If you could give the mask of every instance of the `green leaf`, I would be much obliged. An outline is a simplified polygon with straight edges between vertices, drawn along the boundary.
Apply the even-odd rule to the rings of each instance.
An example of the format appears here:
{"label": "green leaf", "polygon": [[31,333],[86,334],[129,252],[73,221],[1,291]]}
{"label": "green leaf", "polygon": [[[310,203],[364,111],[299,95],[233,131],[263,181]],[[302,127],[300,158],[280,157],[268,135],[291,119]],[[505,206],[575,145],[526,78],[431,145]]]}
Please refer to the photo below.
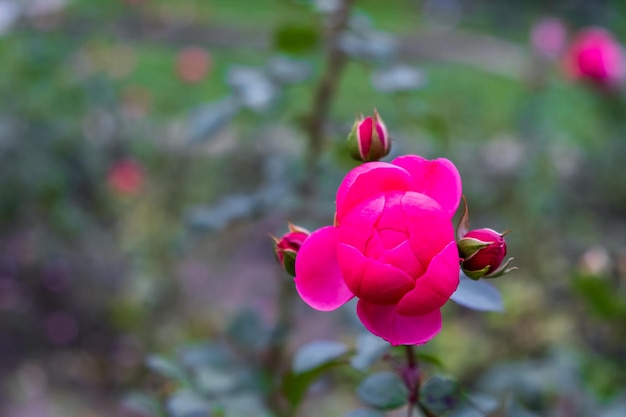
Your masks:
{"label": "green leaf", "polygon": [[339,365],[344,364],[344,359],[349,350],[347,346],[341,342],[324,340],[319,340],[307,344],[301,347],[295,354],[291,370],[284,376],[282,387],[283,392],[290,404],[292,411],[294,411],[302,400],[309,386],[320,376],[325,372]]}
{"label": "green leaf", "polygon": [[178,365],[172,361],[159,355],[149,355],[146,360],[146,366],[152,371],[164,377],[186,385],[189,384],[189,379],[185,371]]}
{"label": "green leaf", "polygon": [[390,372],[381,372],[370,375],[362,382],[357,389],[357,393],[360,399],[368,405],[379,410],[392,410],[400,407],[406,404],[408,396],[408,390],[405,384],[397,375]]}
{"label": "green leaf", "polygon": [[289,22],[281,25],[277,28],[274,34],[274,44],[275,48],[282,52],[297,54],[307,53],[315,48],[319,41],[319,34],[316,27],[307,22]]}
{"label": "green leaf", "polygon": [[417,356],[419,361],[429,363],[441,369],[445,368],[444,364],[440,358],[434,355],[427,353],[421,352],[417,352]]}
{"label": "green leaf", "polygon": [[592,276],[579,276],[572,280],[574,290],[583,298],[592,314],[605,319],[613,319],[626,318],[626,303],[616,291],[615,286],[600,277]]}
{"label": "green leaf", "polygon": [[220,402],[222,403],[221,409],[224,416],[229,417],[251,416],[256,417],[270,417],[272,414],[268,411],[264,402],[256,393],[242,393],[240,392],[235,395],[227,397],[223,397]]}
{"label": "green leaf", "polygon": [[337,360],[303,373],[297,374],[290,370],[284,377],[282,385],[282,390],[285,396],[288,400],[293,414],[304,397],[309,386],[324,373],[333,368],[343,364],[342,362]]}
{"label": "green leaf", "polygon": [[307,344],[301,347],[295,354],[292,367],[293,372],[297,374],[307,372],[331,362],[345,355],[348,351],[348,347],[344,344],[337,341],[323,340],[319,340]]}
{"label": "green leaf", "polygon": [[461,391],[457,380],[451,377],[436,375],[427,380],[422,387],[420,393],[420,403],[425,407],[435,413],[442,413],[447,412],[455,408],[458,404],[461,398]]}
{"label": "green leaf", "polygon": [[173,417],[208,417],[210,413],[211,407],[207,401],[193,392],[188,390],[182,390],[173,394],[168,400],[166,406],[169,414]]}
{"label": "green leaf", "polygon": [[361,371],[365,371],[373,364],[384,356],[391,348],[390,344],[382,339],[369,333],[362,333],[357,340],[357,353],[350,361],[351,365],[356,369]]}
{"label": "green leaf", "polygon": [[474,281],[467,277],[461,272],[459,286],[451,298],[456,303],[470,309],[481,311],[502,312],[504,309],[502,298],[497,288],[490,284],[483,281]]}
{"label": "green leaf", "polygon": [[130,409],[135,410],[148,415],[152,417],[165,417],[165,413],[160,404],[156,399],[147,395],[143,393],[132,393],[127,396],[122,402],[124,406]]}
{"label": "green leaf", "polygon": [[375,410],[360,408],[362,409],[358,409],[351,411],[343,417],[385,417],[385,414]]}

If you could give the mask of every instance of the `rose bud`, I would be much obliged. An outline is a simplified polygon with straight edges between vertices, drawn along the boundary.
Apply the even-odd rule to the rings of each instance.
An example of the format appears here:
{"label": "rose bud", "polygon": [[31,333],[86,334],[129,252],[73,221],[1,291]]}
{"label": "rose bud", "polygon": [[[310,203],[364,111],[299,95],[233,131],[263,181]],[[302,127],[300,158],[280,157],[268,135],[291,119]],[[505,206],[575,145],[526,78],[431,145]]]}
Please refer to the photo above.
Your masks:
{"label": "rose bud", "polygon": [[289,274],[295,277],[295,262],[298,251],[310,234],[311,233],[307,230],[289,223],[289,231],[280,238],[273,237],[275,254],[278,261],[282,268]]}
{"label": "rose bud", "polygon": [[387,130],[385,125],[376,110],[374,110],[374,115],[363,118],[362,114],[355,122],[348,138],[347,144],[349,153],[354,159],[365,162],[376,161],[385,156],[389,153],[391,148]]}
{"label": "rose bud", "polygon": [[504,236],[509,232],[499,233],[492,229],[484,228],[470,231],[462,238],[457,243],[461,259],[462,257],[461,267],[464,273],[470,278],[476,280],[482,278],[495,278],[518,268],[509,266],[513,258],[509,258],[504,264],[502,264],[507,252],[506,242]]}
{"label": "rose bud", "polygon": [[609,32],[602,28],[592,27],[579,32],[568,50],[564,59],[564,69],[567,75],[576,80],[586,80],[604,87],[610,87],[622,82],[626,79],[626,57],[622,46]]}
{"label": "rose bud", "polygon": [[470,230],[469,215],[467,201],[463,195],[464,211],[458,223],[456,232],[457,236],[457,244],[459,255],[461,259],[461,268],[467,277],[476,280],[483,278],[495,278],[517,269],[517,267],[508,267],[514,258],[509,258],[504,264],[502,262],[507,252],[506,244],[504,237],[509,231],[503,233],[499,233],[489,228]]}

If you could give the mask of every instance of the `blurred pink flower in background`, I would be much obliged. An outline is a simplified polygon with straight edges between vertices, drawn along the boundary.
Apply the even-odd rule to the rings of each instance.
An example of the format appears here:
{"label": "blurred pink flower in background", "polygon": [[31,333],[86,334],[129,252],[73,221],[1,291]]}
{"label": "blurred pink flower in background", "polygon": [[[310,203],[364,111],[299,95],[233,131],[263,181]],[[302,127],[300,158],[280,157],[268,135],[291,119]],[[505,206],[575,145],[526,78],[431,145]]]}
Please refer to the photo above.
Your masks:
{"label": "blurred pink flower in background", "polygon": [[576,80],[581,79],[587,80],[602,86],[614,86],[624,81],[626,74],[626,59],[623,48],[620,44],[607,30],[597,27],[591,27],[579,32],[568,49],[564,58],[564,70],[568,76]]}
{"label": "blurred pink flower in background", "polygon": [[197,83],[203,80],[211,69],[212,60],[210,54],[203,48],[195,46],[189,46],[182,49],[178,54],[176,60],[176,69],[179,76],[184,82],[191,83]]}
{"label": "blurred pink flower in background", "polygon": [[547,58],[554,59],[560,56],[566,45],[567,37],[567,31],[565,25],[560,19],[554,18],[545,18],[538,21],[532,28],[530,37],[532,48],[540,55]]}
{"label": "blurred pink flower in background", "polygon": [[145,174],[142,165],[130,158],[125,158],[117,161],[110,167],[107,177],[107,184],[110,189],[121,195],[132,195],[137,193],[142,187],[145,181]]}
{"label": "blurred pink flower in background", "polygon": [[296,259],[296,288],[303,300],[313,308],[324,311],[334,310],[354,297],[358,298],[357,315],[369,331],[394,345],[426,343],[438,333],[441,327],[441,308],[457,288],[459,280],[459,258],[452,219],[461,198],[461,179],[455,166],[445,158],[429,161],[414,155],[396,158],[392,163],[370,162],[355,168],[347,174],[337,191],[335,225],[324,227],[312,233],[304,242]]}

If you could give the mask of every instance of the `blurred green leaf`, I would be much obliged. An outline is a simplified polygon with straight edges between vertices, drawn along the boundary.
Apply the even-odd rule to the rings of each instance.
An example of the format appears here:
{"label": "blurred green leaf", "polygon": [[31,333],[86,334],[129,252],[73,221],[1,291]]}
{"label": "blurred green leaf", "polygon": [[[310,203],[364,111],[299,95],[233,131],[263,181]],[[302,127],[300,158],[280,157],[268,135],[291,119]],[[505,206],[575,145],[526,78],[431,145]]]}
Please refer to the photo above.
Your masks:
{"label": "blurred green leaf", "polygon": [[215,138],[218,133],[227,126],[240,110],[240,106],[237,101],[233,97],[228,97],[219,101],[205,104],[194,110],[189,117],[187,125],[187,135],[189,143],[195,143],[204,141]]}
{"label": "blurred green leaf", "polygon": [[315,48],[319,41],[319,33],[316,27],[307,22],[287,22],[279,26],[274,33],[274,47],[281,52],[296,54],[300,54],[309,52]]}
{"label": "blurred green leaf", "polygon": [[373,364],[384,356],[391,348],[390,344],[384,340],[369,333],[362,333],[357,340],[357,354],[351,358],[350,363],[356,370],[365,371]]}
{"label": "blurred green leaf", "polygon": [[304,397],[309,386],[323,374],[329,370],[342,364],[342,361],[332,361],[306,372],[296,374],[292,371],[289,371],[284,377],[282,385],[282,391],[289,402],[292,411],[295,411]]}
{"label": "blurred green leaf", "polygon": [[167,401],[166,407],[171,417],[209,417],[211,408],[207,400],[188,390],[182,390],[173,394]]}
{"label": "blurred green leaf", "polygon": [[457,380],[451,377],[436,375],[426,381],[422,387],[420,393],[420,402],[423,406],[436,413],[443,413],[454,409],[461,399],[461,392],[459,384]]}
{"label": "blurred green leaf", "polygon": [[408,389],[400,377],[393,373],[389,372],[381,372],[370,375],[361,383],[357,389],[357,393],[360,399],[368,405],[379,410],[392,410],[400,407],[406,404],[408,397]]}
{"label": "blurred green leaf", "polygon": [[461,272],[459,285],[456,291],[451,297],[453,301],[467,308],[480,311],[502,312],[504,309],[502,298],[496,287],[484,281],[475,281],[468,278]]}
{"label": "blurred green leaf", "polygon": [[129,408],[149,415],[155,417],[165,417],[165,413],[160,404],[156,399],[147,395],[143,393],[132,393],[125,397],[122,402],[124,406]]}
{"label": "blurred green leaf", "polygon": [[363,409],[358,409],[351,411],[343,417],[383,417],[386,415],[378,411],[369,409],[365,409],[361,408]]}
{"label": "blurred green leaf", "polygon": [[184,384],[189,385],[189,379],[185,371],[177,364],[170,360],[158,355],[149,355],[146,360],[146,366],[152,371],[162,376]]}
{"label": "blurred green leaf", "polygon": [[303,346],[296,352],[293,360],[292,369],[294,373],[298,374],[310,371],[334,361],[345,355],[348,351],[348,347],[344,344],[338,341],[322,340],[318,340],[309,343]]}
{"label": "blurred green leaf", "polygon": [[251,416],[258,417],[271,417],[271,414],[266,407],[262,399],[257,395],[253,393],[238,393],[237,395],[230,397],[226,397],[221,399],[222,406],[220,407],[224,416],[229,417]]}
{"label": "blurred green leaf", "polygon": [[327,371],[335,367],[344,363],[343,359],[349,351],[347,346],[341,342],[325,340],[318,340],[307,344],[301,347],[296,353],[294,357],[292,368],[284,377],[282,386],[282,390],[294,411],[300,403],[304,396],[309,386],[320,376]]}
{"label": "blurred green leaf", "polygon": [[607,281],[600,277],[588,276],[580,276],[571,281],[574,289],[580,297],[584,299],[590,309],[596,316],[607,319],[626,318],[626,301],[616,292],[616,288]]}
{"label": "blurred green leaf", "polygon": [[438,357],[434,355],[427,353],[421,352],[417,352],[418,361],[419,360],[422,362],[430,363],[430,364],[442,369],[445,368],[443,361]]}

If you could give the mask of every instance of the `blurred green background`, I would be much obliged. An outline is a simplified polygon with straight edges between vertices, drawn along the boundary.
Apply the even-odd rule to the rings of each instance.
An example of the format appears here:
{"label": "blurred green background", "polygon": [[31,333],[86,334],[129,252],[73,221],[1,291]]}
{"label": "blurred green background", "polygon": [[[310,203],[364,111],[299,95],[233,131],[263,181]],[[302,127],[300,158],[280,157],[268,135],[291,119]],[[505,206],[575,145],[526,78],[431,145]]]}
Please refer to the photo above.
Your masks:
{"label": "blurred green background", "polygon": [[[130,391],[146,391],[165,398],[170,390],[144,364],[147,354],[175,355],[182,347],[212,341],[232,346],[239,361],[261,333],[257,328],[232,331],[251,311],[263,328],[277,321],[276,299],[283,277],[274,259],[268,234],[284,234],[287,219],[310,229],[332,222],[335,187],[351,166],[342,146],[356,114],[379,110],[394,140],[392,154],[415,153],[431,158],[446,156],[459,167],[474,226],[513,231],[506,239],[519,270],[494,282],[503,294],[506,312],[484,314],[446,305],[443,331],[422,350],[437,357],[470,389],[499,396],[514,395],[531,413],[554,416],[616,416],[626,412],[626,176],[626,96],[622,87],[609,91],[564,77],[559,58],[542,56],[529,41],[532,27],[546,17],[559,18],[570,35],[587,26],[604,26],[619,40],[626,41],[626,3],[620,0],[587,1],[357,0],[340,47],[345,57],[323,126],[324,151],[311,156],[309,147],[313,100],[328,63],[327,29],[336,1],[276,0],[1,0],[0,9],[0,416],[146,416],[123,400]],[[328,314],[316,312],[297,300],[293,305],[293,327],[284,347],[287,352],[314,338],[337,338],[353,344],[361,328],[349,308]],[[349,388],[355,375],[340,376],[316,385],[301,415],[343,415],[359,403]],[[313,159],[319,168],[314,178],[306,164]],[[313,177],[315,193],[301,185]]]}

